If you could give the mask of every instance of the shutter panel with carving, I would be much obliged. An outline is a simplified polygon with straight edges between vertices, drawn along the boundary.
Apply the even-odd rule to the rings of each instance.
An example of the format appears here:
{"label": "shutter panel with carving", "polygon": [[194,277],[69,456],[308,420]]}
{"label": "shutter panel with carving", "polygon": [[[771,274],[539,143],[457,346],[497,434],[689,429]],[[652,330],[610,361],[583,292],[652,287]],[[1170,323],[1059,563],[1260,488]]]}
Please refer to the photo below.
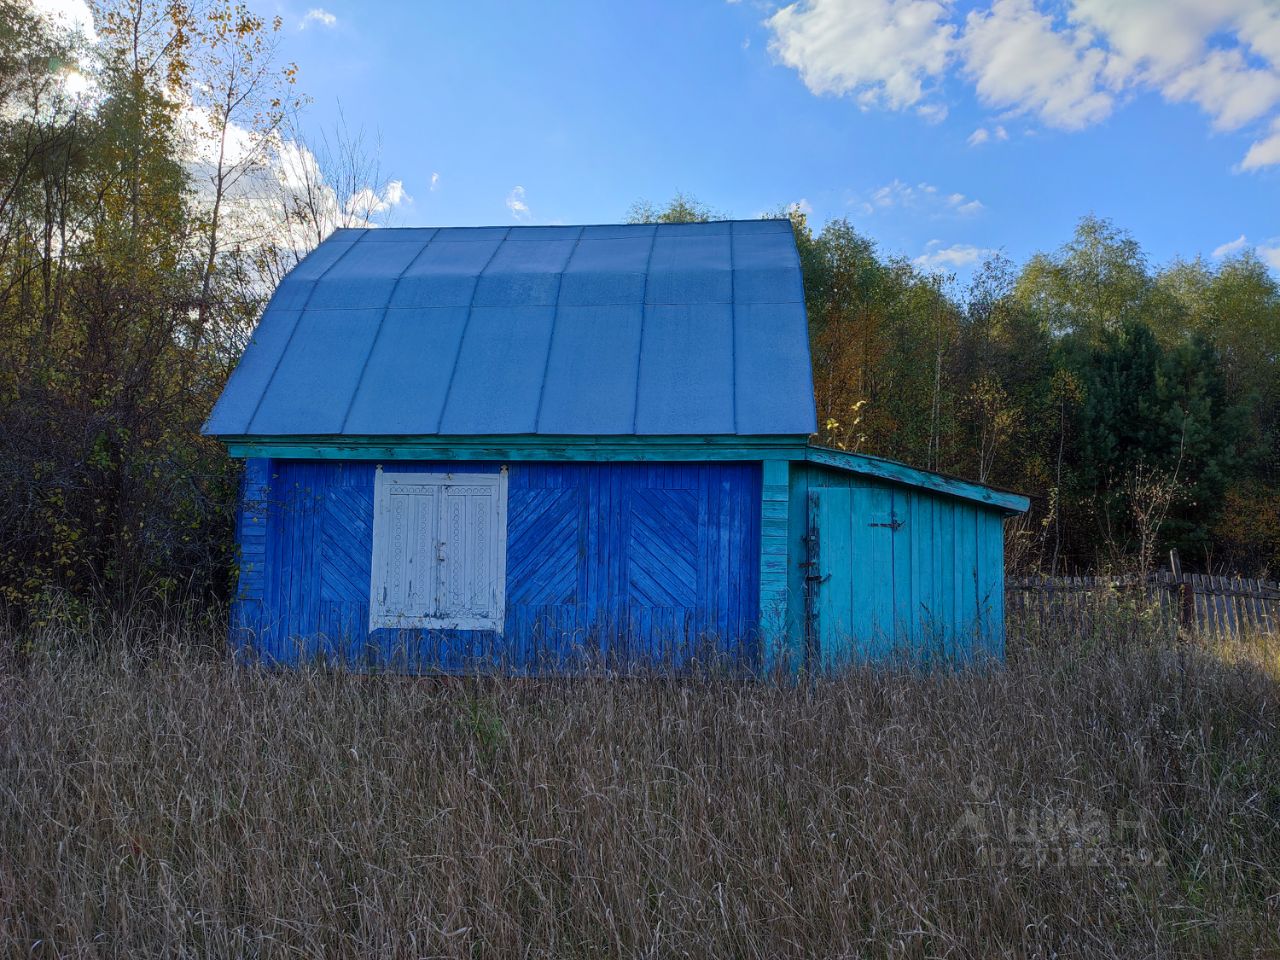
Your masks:
{"label": "shutter panel with carving", "polygon": [[441,474],[385,473],[379,470],[376,486],[370,616],[371,627],[407,627],[500,630],[504,604],[505,553],[505,474]]}

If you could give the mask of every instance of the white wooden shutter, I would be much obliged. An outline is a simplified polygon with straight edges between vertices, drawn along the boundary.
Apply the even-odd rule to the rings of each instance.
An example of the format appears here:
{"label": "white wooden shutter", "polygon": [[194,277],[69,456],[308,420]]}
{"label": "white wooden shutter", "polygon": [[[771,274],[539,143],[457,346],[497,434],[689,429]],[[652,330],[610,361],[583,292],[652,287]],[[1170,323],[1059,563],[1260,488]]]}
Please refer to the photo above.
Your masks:
{"label": "white wooden shutter", "polygon": [[506,470],[498,474],[448,474],[388,473],[379,469],[376,482],[371,585],[370,627],[435,628],[501,630],[504,613]]}
{"label": "white wooden shutter", "polygon": [[380,473],[376,482],[371,593],[371,624],[378,626],[409,625],[435,615],[439,608],[439,599],[436,551],[439,517],[440,484],[422,475]]}
{"label": "white wooden shutter", "polygon": [[498,543],[500,476],[481,476],[443,486],[444,559],[442,573],[443,601],[440,615],[455,622],[461,629],[498,629],[501,620],[500,599],[502,577],[499,572],[499,560],[505,546]]}

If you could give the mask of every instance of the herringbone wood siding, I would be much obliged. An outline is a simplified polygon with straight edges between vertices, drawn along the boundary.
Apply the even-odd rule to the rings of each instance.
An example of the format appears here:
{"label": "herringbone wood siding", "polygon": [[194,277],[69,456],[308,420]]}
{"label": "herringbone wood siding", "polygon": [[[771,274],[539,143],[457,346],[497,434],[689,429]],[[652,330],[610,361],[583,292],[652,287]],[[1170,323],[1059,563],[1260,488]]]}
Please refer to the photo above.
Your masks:
{"label": "herringbone wood siding", "polygon": [[[244,504],[262,517],[263,538],[262,561],[257,579],[244,578],[237,611],[240,639],[266,657],[286,662],[317,654],[400,663],[408,668],[456,670],[503,664],[519,670],[567,665],[583,657],[682,663],[696,653],[714,651],[757,663],[760,530],[760,467],[758,463],[512,463],[508,481],[507,605],[503,632],[367,630],[375,464],[362,462],[254,461],[267,486],[265,495]],[[458,469],[458,464],[404,462],[384,468],[411,472]],[[495,471],[499,465],[470,462],[467,472]]]}

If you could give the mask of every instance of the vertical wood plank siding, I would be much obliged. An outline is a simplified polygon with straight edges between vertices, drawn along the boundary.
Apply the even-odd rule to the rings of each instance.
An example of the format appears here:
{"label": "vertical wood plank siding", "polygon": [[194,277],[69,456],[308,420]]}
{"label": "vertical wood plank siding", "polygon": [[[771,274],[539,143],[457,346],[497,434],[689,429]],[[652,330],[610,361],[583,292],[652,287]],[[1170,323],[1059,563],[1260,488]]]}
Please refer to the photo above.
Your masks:
{"label": "vertical wood plank siding", "polygon": [[788,534],[789,490],[789,462],[785,460],[765,460],[762,465],[760,577],[760,623],[765,671],[771,672],[779,668],[788,669],[799,665],[802,652],[789,644],[788,582],[790,562]]}
{"label": "vertical wood plank siding", "polygon": [[232,607],[232,636],[238,643],[255,628],[262,615],[262,606],[265,594],[268,536],[267,532],[270,461],[264,458],[248,458],[245,463],[235,527],[238,547],[238,589]]}
{"label": "vertical wood plank siding", "polygon": [[[510,463],[508,485],[507,599],[503,632],[368,629],[375,462],[249,460],[240,516],[242,553],[240,591],[235,613],[236,642],[267,660],[287,663],[314,656],[337,656],[356,664],[422,671],[462,671],[488,666],[523,671],[567,668],[582,662],[685,664],[693,656],[724,655],[758,668],[761,540],[761,472],[760,463]],[[434,462],[385,464],[387,471],[446,471],[463,465]],[[500,464],[468,461],[467,472],[497,471]]]}
{"label": "vertical wood plank siding", "polygon": [[880,659],[898,654],[966,660],[978,655],[1003,656],[1003,518],[999,511],[956,498],[815,466],[791,465],[790,547],[793,557],[808,557],[810,525],[815,523],[819,562],[811,571],[793,562],[787,589],[794,633],[804,628],[798,612],[803,610],[807,572],[820,579],[815,582],[817,663],[828,669],[853,660]]}

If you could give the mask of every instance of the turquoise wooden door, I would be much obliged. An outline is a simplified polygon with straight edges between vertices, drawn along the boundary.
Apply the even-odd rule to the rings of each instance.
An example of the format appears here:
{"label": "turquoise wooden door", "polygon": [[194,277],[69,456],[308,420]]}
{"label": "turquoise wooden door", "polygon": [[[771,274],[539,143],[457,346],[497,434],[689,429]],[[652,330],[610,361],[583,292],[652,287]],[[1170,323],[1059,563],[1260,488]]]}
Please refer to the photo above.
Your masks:
{"label": "turquoise wooden door", "polygon": [[894,492],[883,486],[812,489],[809,494],[809,568],[808,625],[810,653],[822,668],[837,668],[854,660],[873,659],[887,655],[895,644],[895,535],[904,522],[895,512]]}

